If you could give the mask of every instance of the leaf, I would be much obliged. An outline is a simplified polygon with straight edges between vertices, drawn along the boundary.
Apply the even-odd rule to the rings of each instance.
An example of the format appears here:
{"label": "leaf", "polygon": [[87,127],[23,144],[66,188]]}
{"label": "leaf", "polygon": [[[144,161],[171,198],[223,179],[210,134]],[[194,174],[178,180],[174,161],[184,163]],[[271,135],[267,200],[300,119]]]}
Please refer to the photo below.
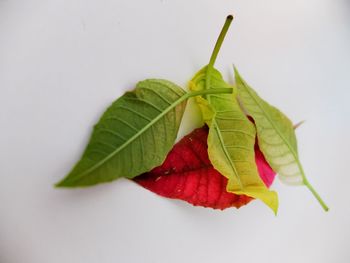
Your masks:
{"label": "leaf", "polygon": [[[228,178],[227,191],[239,195],[245,195],[260,199],[272,209],[276,213],[278,205],[278,200],[276,192],[268,190],[259,176],[255,161],[254,148],[256,132],[254,125],[250,122],[241,109],[236,99],[236,94],[208,94],[206,98],[198,97],[197,101],[202,111],[203,118],[209,127],[208,144],[208,150],[209,158],[215,169]],[[190,83],[190,90],[207,90],[231,87],[223,79],[220,73],[212,67],[211,71],[207,66],[197,73]]]}
{"label": "leaf", "polygon": [[134,91],[126,93],[112,104],[106,111],[94,128],[89,142],[80,160],[71,171],[57,186],[64,187],[86,186],[114,180],[123,177],[132,178],[145,172],[150,170],[163,162],[174,143],[185,107],[187,97],[185,91],[176,85],[166,80],[150,79],[138,83]]}
{"label": "leaf", "polygon": [[263,100],[258,95],[243,79],[235,67],[235,73],[236,85],[238,89],[238,95],[242,106],[249,116],[253,117],[257,130],[258,144],[267,161],[273,169],[275,171],[279,174],[279,178],[285,183],[292,185],[299,185],[303,184],[307,186],[327,212],[328,208],[310,184],[306,178],[298,156],[297,142],[295,134],[295,128],[290,120],[280,111]]}
{"label": "leaf", "polygon": [[[151,171],[140,176],[133,178],[137,183],[149,190],[164,197],[183,200],[196,206],[210,207],[216,209],[225,209],[230,207],[234,207],[238,208],[254,199],[245,195],[237,195],[226,191],[227,178],[220,174],[212,165],[208,157],[207,146],[208,128],[206,125],[201,128],[196,129],[179,141],[169,153],[164,163],[160,166],[155,168]],[[256,145],[255,153],[256,151],[255,159],[259,172],[260,176],[268,187],[272,184],[275,174],[266,161]]]}
{"label": "leaf", "polygon": [[288,184],[302,184],[305,176],[300,162],[298,157],[297,144],[293,123],[280,111],[263,100],[258,95],[242,78],[236,68],[235,69],[236,84],[238,89],[238,95],[244,109],[246,110],[247,114],[253,118],[256,126],[259,146],[265,157],[271,166],[279,175],[282,181]]}

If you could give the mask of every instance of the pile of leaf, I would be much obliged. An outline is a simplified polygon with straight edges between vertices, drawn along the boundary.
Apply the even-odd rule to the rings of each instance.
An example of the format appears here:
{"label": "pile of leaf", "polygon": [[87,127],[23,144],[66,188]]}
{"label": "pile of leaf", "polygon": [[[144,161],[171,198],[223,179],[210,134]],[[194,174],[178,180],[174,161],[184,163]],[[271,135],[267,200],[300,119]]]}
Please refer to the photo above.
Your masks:
{"label": "pile of leaf", "polygon": [[[233,17],[228,16],[214,48],[209,64],[196,73],[189,84],[189,93],[170,81],[158,79],[150,79],[139,82],[134,90],[126,93],[118,99],[108,108],[94,128],[89,142],[80,160],[66,177],[55,186],[62,187],[90,186],[124,177],[132,179],[146,188],[162,196],[184,200],[194,205],[223,209],[229,207],[239,207],[254,199],[260,199],[276,213],[278,208],[277,192],[268,189],[277,173],[283,182],[293,185],[306,185],[324,208],[328,209],[306,178],[298,156],[297,143],[292,122],[280,111],[263,100],[243,79],[235,68],[235,84],[226,83],[220,72],[214,68],[215,61]],[[178,144],[174,145],[187,101],[193,97],[200,108],[205,126],[194,131],[182,139]]]}

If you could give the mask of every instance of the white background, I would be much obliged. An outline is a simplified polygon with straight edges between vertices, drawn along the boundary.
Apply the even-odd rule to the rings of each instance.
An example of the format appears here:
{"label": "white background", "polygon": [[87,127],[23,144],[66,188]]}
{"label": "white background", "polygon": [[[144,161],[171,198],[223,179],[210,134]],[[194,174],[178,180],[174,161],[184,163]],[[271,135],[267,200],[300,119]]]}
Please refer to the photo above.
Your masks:
{"label": "white background", "polygon": [[[350,96],[350,2],[346,0],[130,0],[121,1],[113,0],[52,0],[40,1],[0,0],[0,263],[9,263],[144,262],[148,263],[175,262],[250,262],[288,263],[325,262],[350,263],[350,217],[349,192],[350,182],[349,165],[350,133],[348,100]],[[280,208],[277,217],[258,200],[239,210],[231,209],[223,211],[194,207],[182,202],[161,198],[129,181],[121,179],[112,183],[83,190],[68,190],[54,189],[53,184],[63,177],[78,159],[88,139],[92,127],[106,107],[126,90],[132,89],[137,81],[152,77],[165,78],[184,86],[196,71],[206,64],[225,18],[231,12],[235,17],[216,64],[228,80],[232,80],[232,62],[236,65],[245,79],[266,99],[281,109],[296,122],[306,119],[306,123],[297,131],[301,159],[308,177],[331,208],[326,214],[305,187],[288,187],[276,181],[272,187],[279,192]],[[180,137],[200,124],[199,120],[191,120],[187,111]],[[193,104],[188,108],[197,111]]]}

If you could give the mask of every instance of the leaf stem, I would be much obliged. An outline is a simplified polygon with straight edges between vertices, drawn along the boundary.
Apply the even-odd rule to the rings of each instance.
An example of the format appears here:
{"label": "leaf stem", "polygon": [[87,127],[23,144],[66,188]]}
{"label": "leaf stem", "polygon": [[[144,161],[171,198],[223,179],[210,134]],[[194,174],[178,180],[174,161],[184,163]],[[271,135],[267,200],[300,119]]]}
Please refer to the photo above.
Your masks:
{"label": "leaf stem", "polygon": [[185,99],[197,96],[212,94],[229,94],[233,92],[233,88],[219,88],[215,89],[208,89],[196,91],[189,92],[183,97],[187,97]]}
{"label": "leaf stem", "polygon": [[217,40],[213,51],[208,65],[208,69],[213,68],[214,65],[218,54],[227,32],[233,19],[233,16],[231,15],[227,16],[227,17],[222,29],[219,36]]}
{"label": "leaf stem", "polygon": [[325,211],[328,211],[329,209],[327,205],[325,203],[320,196],[309,182],[305,177],[303,182],[305,185],[312,193],[317,200]]}
{"label": "leaf stem", "polygon": [[[210,89],[211,74],[214,67],[215,62],[223,42],[231,23],[233,19],[233,17],[234,16],[230,15],[226,17],[226,20],[223,26],[219,36],[216,42],[214,49],[210,58],[209,64],[207,66],[206,74],[205,89]],[[210,104],[210,96],[207,96],[207,99]]]}

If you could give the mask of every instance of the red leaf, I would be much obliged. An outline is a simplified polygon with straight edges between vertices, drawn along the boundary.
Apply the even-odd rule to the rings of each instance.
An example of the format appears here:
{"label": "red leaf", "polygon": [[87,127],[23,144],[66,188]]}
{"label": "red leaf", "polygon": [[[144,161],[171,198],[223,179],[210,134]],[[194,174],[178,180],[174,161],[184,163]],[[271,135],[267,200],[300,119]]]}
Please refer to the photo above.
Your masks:
{"label": "red leaf", "polygon": [[[169,153],[163,164],[149,172],[135,178],[134,181],[153,192],[157,194],[165,197],[184,200],[196,206],[210,207],[216,209],[224,209],[232,206],[238,208],[250,202],[253,198],[243,195],[237,195],[226,192],[227,179],[213,168],[209,160],[207,150],[207,144],[208,128],[204,126],[201,128],[196,129],[178,142]],[[261,178],[268,187],[272,184],[275,174],[265,160],[257,145],[255,146],[256,157],[256,161]]]}

